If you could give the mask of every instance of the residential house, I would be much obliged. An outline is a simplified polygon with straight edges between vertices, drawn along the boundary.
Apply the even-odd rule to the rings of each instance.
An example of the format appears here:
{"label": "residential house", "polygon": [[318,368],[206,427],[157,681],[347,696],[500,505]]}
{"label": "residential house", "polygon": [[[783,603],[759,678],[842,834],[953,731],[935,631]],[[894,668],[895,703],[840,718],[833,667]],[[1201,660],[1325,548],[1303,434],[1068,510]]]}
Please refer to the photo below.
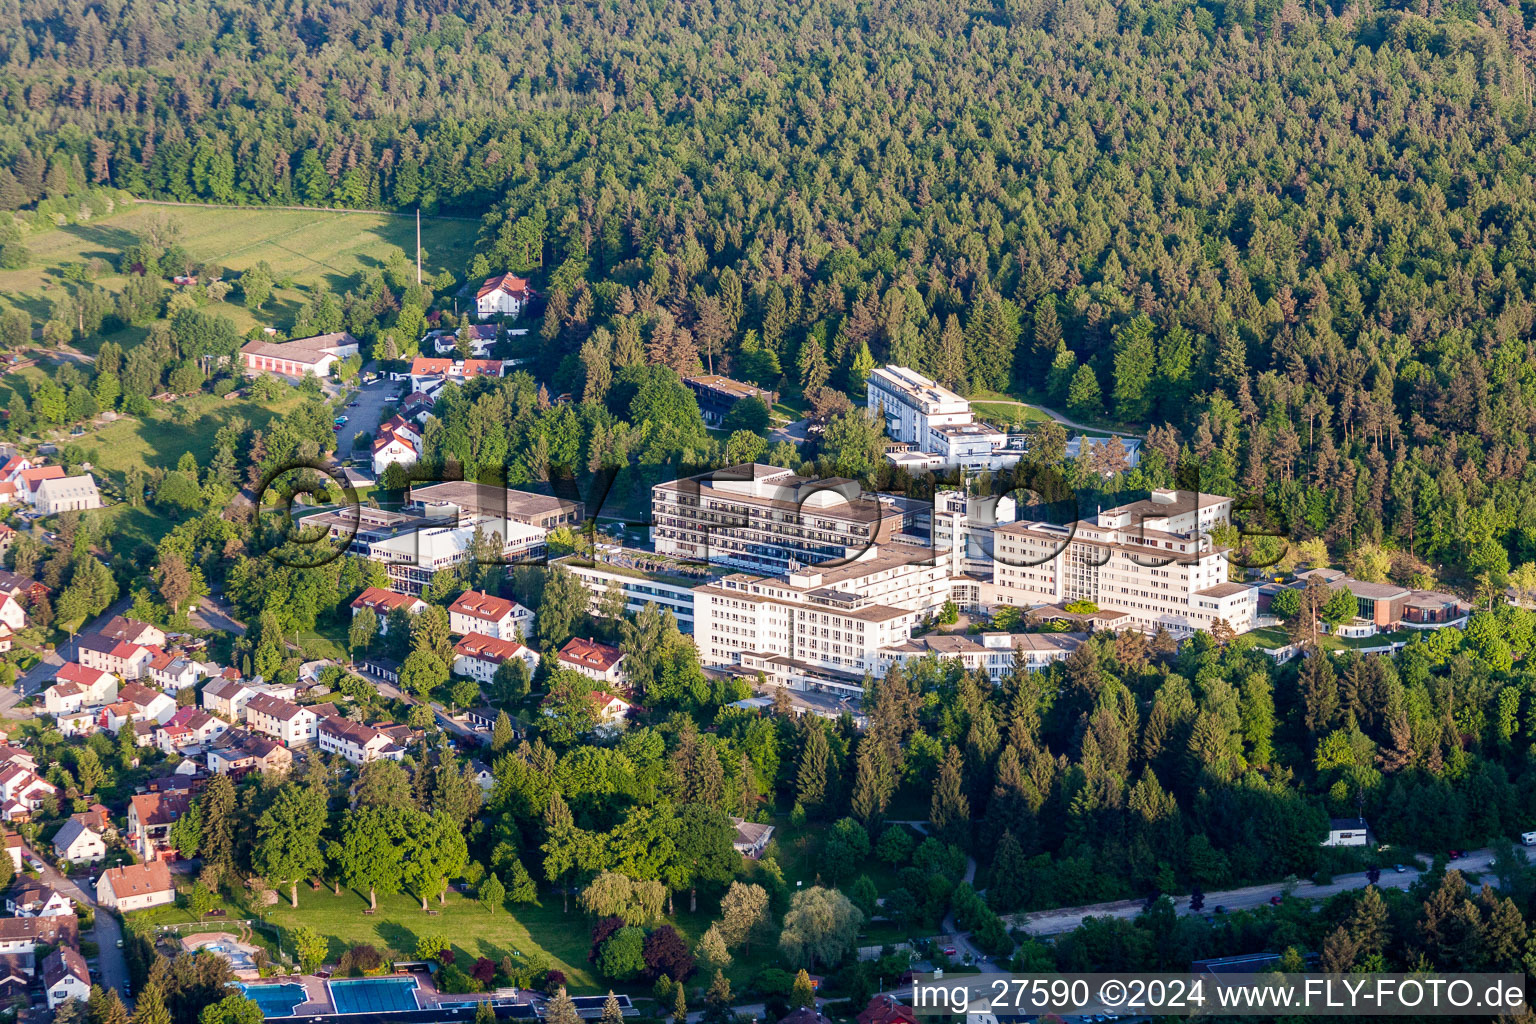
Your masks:
{"label": "residential house", "polygon": [[353,619],[364,609],[372,610],[379,619],[379,635],[387,635],[389,613],[400,607],[413,616],[419,614],[427,608],[427,604],[420,597],[398,593],[384,588],[369,587],[351,603]]}
{"label": "residential house", "polygon": [[624,678],[624,653],[617,647],[590,639],[573,638],[558,652],[559,667],[572,670],[605,684],[616,686],[621,685]]}
{"label": "residential house", "polygon": [[519,603],[478,591],[470,590],[460,595],[449,608],[450,632],[462,634],[476,633],[502,640],[516,640],[520,629],[524,638],[532,634],[535,620],[534,612]]}
{"label": "residential house", "polygon": [[19,575],[8,570],[0,569],[0,593],[14,597],[19,602],[27,604],[47,595],[50,591],[44,584],[32,578]]}
{"label": "residential house", "polygon": [[375,476],[381,478],[391,464],[398,464],[406,468],[419,461],[424,440],[414,424],[397,414],[379,427],[372,444],[372,459]]}
{"label": "residential house", "polygon": [[36,490],[33,502],[34,507],[46,516],[68,511],[80,511],[103,508],[103,504],[96,482],[89,473],[76,476],[42,480]]}
{"label": "residential house", "polygon": [[537,652],[512,639],[500,639],[471,632],[458,641],[454,649],[455,657],[452,669],[455,673],[473,678],[483,686],[490,683],[498,667],[504,662],[514,658],[521,660],[527,666],[530,677],[537,668],[540,658]]}
{"label": "residential house", "polygon": [[52,843],[56,859],[67,861],[72,864],[97,863],[104,859],[107,851],[105,838],[101,832],[87,824],[78,817],[70,817],[54,835]]}
{"label": "residential house", "polygon": [[410,370],[411,392],[433,395],[448,381],[455,381],[461,384],[477,377],[503,377],[506,365],[500,360],[476,359],[461,360],[418,356],[413,360]]}
{"label": "residential house", "polygon": [[164,646],[167,642],[167,635],[159,628],[149,623],[119,615],[115,616],[96,632],[100,635],[142,646]]}
{"label": "residential house", "polygon": [[85,667],[109,672],[124,680],[137,680],[148,673],[147,665],[155,654],[152,648],[93,633],[77,637],[76,644],[78,661]]}
{"label": "residential house", "polygon": [[174,859],[176,855],[170,840],[170,832],[173,825],[190,807],[191,795],[189,791],[176,792],[156,792],[134,795],[129,805],[127,839],[141,860],[148,862],[164,858]]}
{"label": "residential house", "polygon": [[37,761],[25,748],[0,743],[0,766],[18,765],[32,771],[37,769]]}
{"label": "residential house", "polygon": [[74,915],[42,917],[16,917],[0,918],[0,955],[32,955],[40,945],[78,948],[79,942],[78,920]]}
{"label": "residential house", "polygon": [[40,466],[22,471],[14,481],[19,499],[30,505],[36,505],[38,489],[44,481],[66,478],[66,470],[60,466]]}
{"label": "residential house", "polygon": [[67,662],[56,671],[54,685],[44,691],[44,708],[47,713],[56,716],[73,714],[88,708],[96,708],[115,702],[118,697],[118,678],[105,670],[88,668],[76,662]]}
{"label": "residential house", "polygon": [[319,378],[330,376],[336,364],[360,352],[359,340],[344,331],[282,342],[252,341],[241,347],[240,354],[247,374],[254,375],[267,372],[293,377],[302,377],[309,373]]}
{"label": "residential house", "polygon": [[33,971],[33,959],[30,955],[13,954],[0,956],[0,1003],[18,999],[30,1002],[30,993]]}
{"label": "residential house", "polygon": [[[601,691],[593,691],[585,696],[592,708],[593,722],[592,732],[599,737],[609,737],[618,732],[624,722],[634,709],[634,705],[616,695]],[[557,714],[546,696],[543,712],[546,716],[553,717]]]}
{"label": "residential house", "polygon": [[87,708],[75,712],[57,715],[54,720],[55,726],[62,736],[67,738],[89,735],[97,731],[101,711],[97,708]]}
{"label": "residential house", "polygon": [[242,729],[231,729],[212,742],[206,752],[208,769],[215,774],[228,774],[237,779],[252,770],[285,776],[291,768],[293,759],[291,751],[277,740]]}
{"label": "residential house", "polygon": [[170,721],[177,711],[176,701],[168,694],[136,682],[130,682],[121,687],[117,695],[117,701],[108,707],[117,708],[126,705],[132,709],[129,715],[130,720],[136,723],[145,722],[162,725]]}
{"label": "residential house", "polygon": [[[488,356],[497,338],[498,330],[496,325],[474,324],[455,330],[446,328],[427,332],[421,340],[424,344],[430,342],[433,351],[440,356],[451,356],[459,353],[458,344],[459,332],[465,330],[469,331],[470,356],[474,358],[484,358]],[[427,347],[423,344],[422,351]]]}
{"label": "residential house", "polygon": [[101,906],[124,913],[175,902],[176,894],[168,863],[157,860],[146,863],[109,869],[100,876],[96,886],[97,901]]}
{"label": "residential house", "polygon": [[10,594],[0,594],[0,626],[4,626],[13,633],[25,628],[27,623],[27,617],[26,612],[19,600]]}
{"label": "residential house", "polygon": [[484,319],[495,316],[518,317],[532,299],[534,294],[527,281],[510,273],[503,273],[486,279],[477,290],[476,309],[479,318]]}
{"label": "residential house", "polygon": [[25,847],[24,839],[19,835],[12,833],[4,833],[4,848],[5,852],[13,862],[13,875],[20,875]]}
{"label": "residential house", "polygon": [[917,1017],[912,1007],[902,1003],[890,994],[880,993],[871,997],[865,1009],[856,1016],[856,1024],[918,1024]]}
{"label": "residential house", "polygon": [[34,772],[20,765],[12,764],[0,770],[0,818],[11,822],[29,820],[32,813],[40,808],[46,798],[58,796],[57,788],[40,777]]}
{"label": "residential house", "polygon": [[337,716],[329,716],[319,721],[317,729],[317,744],[322,751],[339,754],[352,764],[359,765],[379,759],[401,760],[406,752],[380,730]]}
{"label": "residential house", "polygon": [[731,821],[734,827],[733,847],[745,857],[755,860],[761,857],[774,833],[774,826],[745,820],[740,818],[732,817]]}
{"label": "residential house", "polygon": [[38,882],[26,882],[7,891],[5,898],[6,908],[11,915],[21,917],[74,916],[73,902],[62,893],[45,884]]}
{"label": "residential house", "polygon": [[237,722],[243,719],[246,703],[259,692],[238,678],[221,678],[204,686],[199,693],[205,710],[219,715],[228,720]]}
{"label": "residential house", "polygon": [[157,730],[154,735],[154,745],[168,754],[192,750],[199,750],[207,743],[221,735],[230,728],[229,724],[203,710],[191,707],[178,708],[172,719]]}
{"label": "residential house", "polygon": [[245,719],[247,726],[254,730],[271,736],[289,747],[303,746],[313,742],[316,736],[318,717],[313,710],[265,693],[258,693],[245,703]]}
{"label": "residential house", "polygon": [[148,680],[173,697],[189,687],[194,687],[207,673],[207,667],[194,659],[178,653],[155,649],[155,655],[148,664]]}
{"label": "residential house", "polygon": [[47,1006],[51,1010],[72,999],[85,1000],[91,996],[91,981],[86,961],[78,950],[69,946],[61,946],[48,955],[42,962],[42,977]]}

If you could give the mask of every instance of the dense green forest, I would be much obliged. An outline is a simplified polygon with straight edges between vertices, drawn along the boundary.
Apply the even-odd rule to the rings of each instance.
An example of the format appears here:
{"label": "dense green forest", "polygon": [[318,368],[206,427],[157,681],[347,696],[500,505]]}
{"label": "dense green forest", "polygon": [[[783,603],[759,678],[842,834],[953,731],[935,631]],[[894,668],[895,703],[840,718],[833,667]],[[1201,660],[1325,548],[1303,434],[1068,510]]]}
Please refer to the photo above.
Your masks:
{"label": "dense green forest", "polygon": [[544,323],[554,389],[602,396],[615,364],[704,364],[811,393],[826,383],[856,392],[867,368],[884,359],[914,365],[964,389],[1046,394],[1075,413],[1154,427],[1150,448],[1163,462],[1200,458],[1212,490],[1263,489],[1294,530],[1348,543],[1380,539],[1461,579],[1499,586],[1506,562],[1536,555],[1536,493],[1528,466],[1536,398],[1529,338],[1533,311],[1530,12],[1517,5],[1156,4],[1042,0],[977,7],[944,3],[428,5],[212,3],[186,12],[145,3],[16,5],[0,30],[0,206],[20,211],[18,225],[61,216],[93,185],[183,200],[416,207],[483,214],[480,250],[466,272],[528,272],[549,301]]}

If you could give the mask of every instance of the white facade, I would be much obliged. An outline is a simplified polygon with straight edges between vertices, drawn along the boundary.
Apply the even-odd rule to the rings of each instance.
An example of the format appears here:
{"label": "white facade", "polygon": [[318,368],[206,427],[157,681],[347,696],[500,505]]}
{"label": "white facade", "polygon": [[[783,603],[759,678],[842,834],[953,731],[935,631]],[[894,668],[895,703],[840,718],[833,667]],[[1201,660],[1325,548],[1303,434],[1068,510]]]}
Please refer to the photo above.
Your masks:
{"label": "white facade", "polygon": [[1092,601],[1101,610],[1125,613],[1129,625],[1151,633],[1163,627],[1176,636],[1209,629],[1222,619],[1237,633],[1253,628],[1257,612],[1257,590],[1228,581],[1228,554],[1209,539],[1210,528],[1230,521],[1232,498],[1160,489],[1148,500],[1101,512],[1094,521],[1082,520],[1070,527],[1038,522],[1018,522],[994,528],[994,575],[984,599],[993,606],[1030,607],[1076,601]]}
{"label": "white facade", "polygon": [[468,633],[456,645],[452,672],[474,679],[483,686],[489,685],[500,665],[510,658],[516,658],[524,662],[530,676],[536,671],[540,661],[540,655],[535,651],[513,640],[503,640],[475,633]]}
{"label": "white facade", "polygon": [[626,614],[637,614],[649,603],[672,613],[681,632],[692,633],[694,628],[694,588],[699,581],[680,575],[674,575],[662,569],[649,569],[635,566],[668,561],[646,552],[614,548],[605,550],[600,545],[598,561],[588,561],[570,555],[555,562],[578,579],[589,592],[589,613],[598,615],[611,586],[617,586],[624,597]]}
{"label": "white facade", "polygon": [[526,638],[534,633],[535,613],[518,602],[471,590],[459,596],[449,608],[450,632],[463,635],[475,633],[501,640],[515,640],[520,632]]}
{"label": "white facade", "polygon": [[314,712],[306,708],[267,694],[257,694],[245,703],[245,716],[247,725],[253,730],[271,736],[290,748],[309,744],[316,739],[318,718]]}
{"label": "white facade", "polygon": [[319,721],[317,733],[317,745],[321,751],[338,754],[355,766],[381,759],[402,760],[405,752],[383,733],[371,727],[340,718],[329,717]]}
{"label": "white facade", "polygon": [[[948,578],[943,566],[933,564],[929,553],[909,545],[892,545],[859,562],[827,572],[805,569],[779,578],[734,574],[695,589],[695,637],[703,665],[718,667],[738,666],[779,676],[780,685],[853,693],[862,692],[862,676],[881,671],[881,650],[908,642],[913,630],[948,600]],[[766,666],[771,662],[781,670],[771,672]]]}
{"label": "white facade", "polygon": [[93,478],[89,473],[76,476],[45,480],[38,485],[33,504],[42,514],[49,515],[69,511],[82,511],[103,508],[98,488]]}

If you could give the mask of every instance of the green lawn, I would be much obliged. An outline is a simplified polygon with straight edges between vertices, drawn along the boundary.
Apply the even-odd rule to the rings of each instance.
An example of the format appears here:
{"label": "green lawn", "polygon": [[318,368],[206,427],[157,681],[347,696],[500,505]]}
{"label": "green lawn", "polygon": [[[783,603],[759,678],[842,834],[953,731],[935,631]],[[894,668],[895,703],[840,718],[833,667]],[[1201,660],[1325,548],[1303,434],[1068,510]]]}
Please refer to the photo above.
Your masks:
{"label": "green lawn", "polygon": [[[1385,646],[1392,643],[1409,641],[1418,632],[1410,630],[1400,630],[1395,632],[1362,638],[1340,638],[1327,634],[1319,634],[1318,644],[1321,649],[1329,651],[1355,650]],[[1288,645],[1293,641],[1285,628],[1277,626],[1271,626],[1251,631],[1243,636],[1262,648],[1273,649]]]}
{"label": "green lawn", "polygon": [[[415,252],[415,220],[376,213],[169,207],[139,204],[91,222],[57,228],[26,237],[26,244],[33,257],[28,268],[0,272],[0,305],[22,308],[40,323],[66,287],[62,267],[99,257],[112,265],[152,217],[165,216],[180,227],[179,243],[197,260],[214,262],[237,273],[265,260],[279,277],[290,276],[294,287],[275,289],[273,300],[256,316],[234,301],[210,306],[234,321],[241,334],[257,324],[288,324],[308,291],[323,281],[338,293],[346,290],[361,273],[382,266],[391,249]],[[448,269],[460,278],[474,245],[476,226],[470,221],[422,218],[423,272],[429,276]],[[131,328],[109,337],[126,345],[136,344],[146,331]],[[124,279],[114,271],[94,282],[114,292],[120,289]],[[102,338],[87,339],[80,347],[92,352]]]}
{"label": "green lawn", "polygon": [[1020,423],[1024,424],[1049,422],[1050,416],[1034,406],[1025,405],[1021,406],[997,402],[977,401],[971,406],[978,417],[995,423]]}

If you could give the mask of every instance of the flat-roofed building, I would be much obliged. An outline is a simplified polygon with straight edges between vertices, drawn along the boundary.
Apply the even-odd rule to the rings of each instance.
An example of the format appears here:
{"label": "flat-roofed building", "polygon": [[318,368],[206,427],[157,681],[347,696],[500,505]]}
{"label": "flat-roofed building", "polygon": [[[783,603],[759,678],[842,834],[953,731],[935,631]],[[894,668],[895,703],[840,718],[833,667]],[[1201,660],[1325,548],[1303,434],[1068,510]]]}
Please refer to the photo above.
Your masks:
{"label": "flat-roofed building", "polygon": [[794,566],[846,559],[888,541],[911,524],[926,505],[911,499],[865,493],[857,481],[844,478],[810,479],[779,467],[754,463],[734,466],[656,485],[652,492],[652,538],[657,552],[671,557],[757,572],[784,573]]}
{"label": "flat-roofed building", "polygon": [[712,425],[719,425],[739,401],[751,398],[761,401],[766,409],[771,410],[777,399],[775,392],[719,375],[706,374],[686,377],[682,381],[694,394],[705,422]]}
{"label": "flat-roofed building", "polygon": [[1100,512],[1096,518],[1065,526],[1025,520],[993,528],[994,564],[992,583],[984,588],[984,604],[1025,608],[1088,602],[1104,611],[1124,613],[1123,627],[1152,633],[1163,627],[1176,637],[1211,628],[1220,620],[1239,633],[1253,628],[1257,614],[1257,590],[1229,581],[1227,550],[1216,545],[1208,534],[1213,527],[1230,522],[1232,498],[1186,491],[1154,490],[1150,498]]}
{"label": "flat-roofed building", "polygon": [[703,666],[736,667],[759,672],[776,685],[851,693],[862,692],[863,676],[880,671],[880,649],[898,646],[910,640],[912,631],[948,600],[949,576],[927,550],[908,544],[891,544],[854,562],[830,568],[811,566],[780,576],[732,574],[695,589],[695,637]]}
{"label": "flat-roofed building", "polygon": [[694,628],[694,588],[707,581],[713,575],[705,563],[686,562],[649,552],[599,544],[592,559],[573,554],[552,561],[576,577],[589,592],[589,613],[600,616],[611,588],[616,588],[621,593],[626,614],[638,614],[647,604],[654,604],[673,615],[681,632],[692,633]]}

